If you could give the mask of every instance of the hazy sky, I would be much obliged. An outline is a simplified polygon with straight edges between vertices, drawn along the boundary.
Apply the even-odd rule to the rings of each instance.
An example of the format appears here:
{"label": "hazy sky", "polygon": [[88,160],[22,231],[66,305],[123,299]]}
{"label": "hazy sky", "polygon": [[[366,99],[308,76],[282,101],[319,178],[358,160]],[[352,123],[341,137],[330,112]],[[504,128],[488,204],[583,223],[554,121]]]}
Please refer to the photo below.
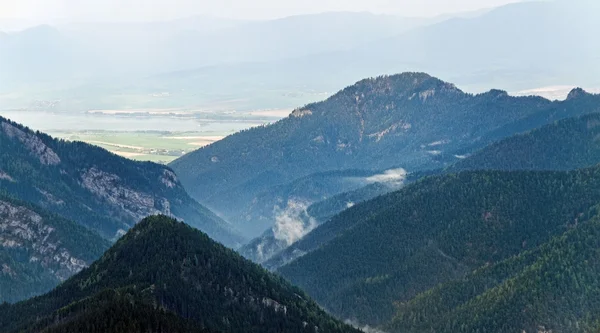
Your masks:
{"label": "hazy sky", "polygon": [[330,11],[365,11],[395,14],[406,16],[432,16],[446,13],[466,11],[492,7],[521,0],[0,0],[0,18],[37,20],[64,19],[71,21],[134,21],[162,20],[199,15],[209,15],[233,18],[256,19],[272,18],[300,14]]}

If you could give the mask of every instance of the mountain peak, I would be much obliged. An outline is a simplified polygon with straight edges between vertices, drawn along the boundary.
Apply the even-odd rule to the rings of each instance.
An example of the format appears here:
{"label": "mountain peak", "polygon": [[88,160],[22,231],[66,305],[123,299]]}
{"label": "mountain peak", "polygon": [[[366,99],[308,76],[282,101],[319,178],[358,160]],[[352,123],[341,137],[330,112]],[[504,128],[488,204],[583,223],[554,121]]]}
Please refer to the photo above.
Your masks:
{"label": "mountain peak", "polygon": [[171,217],[164,215],[155,215],[153,216],[149,216],[140,221],[132,230],[135,232],[139,232],[151,230],[154,228],[161,227],[172,228],[182,223]]}
{"label": "mountain peak", "polygon": [[[91,315],[98,304],[111,308],[114,304],[103,296],[108,292],[125,297],[131,304],[133,299],[137,307],[147,307],[163,309],[171,314],[210,331],[235,332],[304,332],[307,327],[315,331],[338,333],[353,333],[358,331],[334,319],[322,310],[299,289],[212,240],[203,233],[167,216],[159,215],[146,218],[133,228],[88,269],[71,278],[49,294],[16,305],[0,311],[0,332],[29,332],[38,331],[39,325],[51,328],[58,323],[53,319],[60,312],[64,319],[60,324],[71,321],[75,326],[82,315]],[[69,306],[73,304],[82,304],[81,308]],[[16,314],[20,314],[17,321],[13,320]]]}
{"label": "mountain peak", "polygon": [[426,73],[420,72],[405,72],[400,74],[390,75],[385,75],[362,80],[342,91],[342,93],[354,92],[355,93],[367,93],[377,95],[382,95],[391,94],[408,97],[410,100],[418,95],[420,99],[424,101],[440,92],[464,93],[453,84],[443,81]]}
{"label": "mountain peak", "polygon": [[578,87],[571,90],[567,97],[567,100],[570,100],[578,98],[584,96],[588,94],[585,90],[579,87]]}

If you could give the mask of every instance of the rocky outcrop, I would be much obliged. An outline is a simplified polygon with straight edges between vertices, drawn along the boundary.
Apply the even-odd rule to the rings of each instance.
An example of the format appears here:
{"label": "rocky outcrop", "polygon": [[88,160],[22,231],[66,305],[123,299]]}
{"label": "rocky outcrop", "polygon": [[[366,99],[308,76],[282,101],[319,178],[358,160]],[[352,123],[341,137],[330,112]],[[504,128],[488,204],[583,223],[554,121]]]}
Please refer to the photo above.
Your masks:
{"label": "rocky outcrop", "polygon": [[[81,174],[81,182],[82,186],[100,198],[114,206],[118,207],[132,217],[136,221],[140,220],[150,215],[163,214],[163,215],[172,216],[170,209],[170,202],[164,198],[157,198],[150,194],[137,191],[123,185],[119,176],[105,172],[96,168],[90,168]],[[163,183],[168,187],[171,185],[175,186],[175,182],[176,178],[174,174],[170,175],[166,169],[167,173],[163,174]]]}
{"label": "rocky outcrop", "polygon": [[[28,255],[28,261],[34,263],[38,263],[43,267],[51,272],[57,278],[62,281],[85,268],[87,265],[85,261],[79,258],[72,256],[69,250],[62,245],[60,241],[56,241],[54,235],[55,229],[51,226],[46,224],[42,217],[33,211],[25,207],[15,205],[4,201],[0,201],[0,247],[17,250],[21,250]],[[10,273],[10,266],[6,265],[3,269],[4,272]]]}
{"label": "rocky outcrop", "polygon": [[4,180],[12,182],[14,182],[14,179],[8,174],[1,170],[0,171],[0,180]]}
{"label": "rocky outcrop", "polygon": [[1,127],[4,132],[9,138],[18,140],[29,150],[31,154],[39,158],[40,163],[44,165],[57,165],[61,163],[59,156],[50,148],[44,144],[42,140],[32,133],[27,133],[16,127],[6,122],[2,122]]}
{"label": "rocky outcrop", "polygon": [[313,114],[312,110],[297,109],[292,112],[290,116],[296,118],[301,118],[306,116],[310,116]]}
{"label": "rocky outcrop", "polygon": [[176,188],[179,182],[175,173],[169,170],[165,169],[163,172],[162,176],[160,178],[161,183],[165,185],[168,188]]}
{"label": "rocky outcrop", "polygon": [[64,200],[60,199],[56,197],[50,193],[41,189],[37,188],[36,189],[37,191],[44,196],[45,200],[45,203],[53,205],[61,206],[65,204]]}
{"label": "rocky outcrop", "polygon": [[385,129],[379,132],[374,133],[368,135],[369,138],[373,138],[376,142],[380,142],[386,135],[396,132],[396,130],[400,129],[404,131],[407,131],[412,128],[412,124],[405,122],[401,121],[397,123],[396,123]]}

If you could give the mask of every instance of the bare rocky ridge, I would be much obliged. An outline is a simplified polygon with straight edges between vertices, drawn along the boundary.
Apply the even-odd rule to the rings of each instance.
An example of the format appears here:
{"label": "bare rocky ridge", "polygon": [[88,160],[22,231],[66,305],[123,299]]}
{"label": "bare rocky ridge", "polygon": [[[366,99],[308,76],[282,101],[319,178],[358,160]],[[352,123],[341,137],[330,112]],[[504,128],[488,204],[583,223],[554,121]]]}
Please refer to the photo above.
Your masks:
{"label": "bare rocky ridge", "polygon": [[[170,204],[168,200],[164,198],[156,198],[150,194],[141,192],[122,185],[119,176],[102,171],[95,168],[90,168],[81,175],[82,186],[94,194],[111,204],[120,208],[136,220],[140,220],[147,216],[160,214],[172,216],[170,209]],[[171,188],[177,186],[173,181],[174,174],[165,171],[165,176],[161,179],[162,183]]]}
{"label": "bare rocky ridge", "polygon": [[29,150],[31,154],[39,158],[40,162],[45,165],[57,165],[61,163],[61,160],[57,154],[43,143],[39,138],[31,133],[27,133],[8,123],[2,121],[2,128],[6,135],[12,139],[17,139]]}
{"label": "bare rocky ridge", "polygon": [[137,162],[113,154],[99,147],[76,141],[57,140],[45,134],[32,131],[28,128],[0,117],[0,190],[14,198],[40,207],[80,224],[96,232],[105,239],[116,240],[140,220],[150,215],[161,214],[180,219],[206,232],[212,237],[232,247],[237,247],[243,240],[229,224],[191,198],[178,180],[178,176],[166,166],[148,162]]}
{"label": "bare rocky ridge", "polygon": [[[7,249],[21,249],[28,252],[28,258],[29,262],[39,262],[41,266],[51,271],[56,278],[63,281],[74,274],[77,273],[87,266],[85,261],[71,255],[70,251],[52,237],[55,230],[52,226],[46,224],[42,217],[33,211],[24,207],[18,206],[4,201],[0,201],[0,247]],[[3,274],[9,274],[14,270],[7,264],[3,264]]]}

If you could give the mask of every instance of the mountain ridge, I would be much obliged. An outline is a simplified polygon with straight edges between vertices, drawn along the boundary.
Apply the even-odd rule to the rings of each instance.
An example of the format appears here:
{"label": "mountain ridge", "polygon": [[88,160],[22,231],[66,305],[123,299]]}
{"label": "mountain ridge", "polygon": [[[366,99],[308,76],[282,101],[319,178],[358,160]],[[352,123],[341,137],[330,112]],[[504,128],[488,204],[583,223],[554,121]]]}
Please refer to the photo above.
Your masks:
{"label": "mountain ridge", "polygon": [[380,325],[392,319],[395,309],[394,302],[405,302],[439,284],[459,280],[474,269],[503,260],[544,243],[590,217],[586,212],[600,201],[598,167],[574,171],[467,171],[459,173],[425,178],[407,186],[403,189],[354,206],[311,232],[302,242],[321,241],[321,246],[278,269],[279,273],[300,286],[332,313],[344,318],[355,318],[363,324]]}
{"label": "mountain ridge", "polygon": [[26,127],[0,117],[0,189],[14,197],[41,207],[75,221],[97,232],[108,240],[116,238],[145,216],[160,213],[176,216],[199,228],[203,229],[219,240],[234,247],[242,241],[229,224],[195,201],[188,195],[175,174],[170,168],[149,162],[135,162],[113,154],[101,148],[80,142],[72,142],[55,139],[41,132],[34,132]]}
{"label": "mountain ridge", "polygon": [[[273,124],[240,132],[196,151],[185,155],[168,165],[176,171],[185,187],[194,198],[230,220],[240,229],[250,236],[258,236],[265,228],[254,229],[244,221],[240,221],[235,214],[239,206],[224,198],[247,198],[248,202],[254,200],[257,194],[272,187],[315,173],[344,169],[384,170],[401,167],[411,172],[442,168],[457,161],[463,156],[478,150],[495,141],[565,118],[595,112],[600,96],[587,94],[582,98],[573,98],[566,101],[552,101],[539,97],[513,97],[498,89],[480,94],[468,94],[450,84],[424,73],[412,73],[366,79],[344,89],[322,102],[312,103],[293,111],[291,115]],[[214,193],[202,193],[195,190],[202,187],[219,188]],[[259,183],[261,188],[249,184]],[[245,186],[243,193],[237,190]]]}
{"label": "mountain ridge", "polygon": [[113,291],[139,304],[156,310],[163,309],[204,329],[228,332],[304,332],[308,326],[310,331],[345,332],[359,332],[335,320],[324,312],[299,289],[241,257],[231,250],[213,241],[205,234],[171,218],[164,216],[151,216],[139,223],[123,237],[95,263],[48,294],[7,307],[0,314],[0,330],[7,332],[38,330],[35,325],[49,319],[46,329],[63,322],[51,319],[59,314],[75,311],[74,315],[65,316],[64,321],[76,320],[73,325],[79,324],[77,317],[95,309],[91,308],[69,310],[69,303],[91,297],[99,297],[104,293]]}

